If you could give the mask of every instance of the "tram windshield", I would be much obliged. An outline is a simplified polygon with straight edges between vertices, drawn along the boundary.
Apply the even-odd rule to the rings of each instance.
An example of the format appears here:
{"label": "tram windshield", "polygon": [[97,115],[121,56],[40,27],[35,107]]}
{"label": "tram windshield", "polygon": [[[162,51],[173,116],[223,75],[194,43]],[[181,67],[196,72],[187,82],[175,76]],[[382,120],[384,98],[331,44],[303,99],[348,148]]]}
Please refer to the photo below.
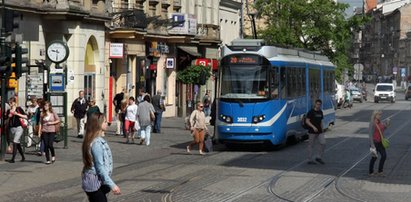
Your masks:
{"label": "tram windshield", "polygon": [[267,69],[263,66],[248,66],[244,65],[238,66],[235,65],[231,66],[226,66],[222,67],[221,84],[221,98],[244,99],[260,99],[269,98],[267,76]]}

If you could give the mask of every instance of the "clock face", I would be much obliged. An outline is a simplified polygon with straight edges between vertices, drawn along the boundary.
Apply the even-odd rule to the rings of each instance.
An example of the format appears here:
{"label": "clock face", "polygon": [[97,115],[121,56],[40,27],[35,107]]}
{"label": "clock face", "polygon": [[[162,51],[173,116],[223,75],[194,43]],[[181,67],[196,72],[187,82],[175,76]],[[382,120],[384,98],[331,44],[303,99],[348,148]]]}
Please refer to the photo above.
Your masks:
{"label": "clock face", "polygon": [[58,63],[62,62],[67,59],[68,55],[68,50],[64,44],[60,42],[53,42],[55,43],[50,44],[48,48],[47,49],[47,57],[53,62]]}

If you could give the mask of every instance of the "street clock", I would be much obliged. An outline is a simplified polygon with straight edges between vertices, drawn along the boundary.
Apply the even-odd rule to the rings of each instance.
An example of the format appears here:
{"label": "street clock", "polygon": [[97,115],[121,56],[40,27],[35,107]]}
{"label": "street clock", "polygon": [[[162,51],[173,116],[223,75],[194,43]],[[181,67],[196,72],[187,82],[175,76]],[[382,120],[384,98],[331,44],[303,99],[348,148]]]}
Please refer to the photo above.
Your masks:
{"label": "street clock", "polygon": [[48,59],[53,62],[57,64],[66,61],[69,55],[69,49],[67,45],[67,44],[62,41],[52,41],[48,47],[47,48],[46,54]]}

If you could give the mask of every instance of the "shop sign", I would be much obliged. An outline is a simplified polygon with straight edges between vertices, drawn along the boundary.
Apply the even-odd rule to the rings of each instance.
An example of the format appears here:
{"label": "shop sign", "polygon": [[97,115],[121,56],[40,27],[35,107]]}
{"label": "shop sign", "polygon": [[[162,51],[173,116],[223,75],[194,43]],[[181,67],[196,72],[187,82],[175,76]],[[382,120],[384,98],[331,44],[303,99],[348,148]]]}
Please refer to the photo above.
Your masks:
{"label": "shop sign", "polygon": [[124,47],[123,43],[112,43],[110,44],[109,57],[112,58],[123,58],[124,48]]}
{"label": "shop sign", "polygon": [[197,33],[197,20],[194,15],[181,13],[170,13],[168,17],[172,19],[173,25],[169,27],[168,33],[171,34],[191,35],[196,35]]}
{"label": "shop sign", "polygon": [[174,67],[175,61],[174,63],[174,58],[167,58],[166,61],[166,68],[169,69],[173,69]]}
{"label": "shop sign", "polygon": [[213,71],[217,71],[218,69],[218,60],[214,59],[210,59],[203,58],[199,59],[196,59],[195,61],[195,65],[206,66],[211,66]]}

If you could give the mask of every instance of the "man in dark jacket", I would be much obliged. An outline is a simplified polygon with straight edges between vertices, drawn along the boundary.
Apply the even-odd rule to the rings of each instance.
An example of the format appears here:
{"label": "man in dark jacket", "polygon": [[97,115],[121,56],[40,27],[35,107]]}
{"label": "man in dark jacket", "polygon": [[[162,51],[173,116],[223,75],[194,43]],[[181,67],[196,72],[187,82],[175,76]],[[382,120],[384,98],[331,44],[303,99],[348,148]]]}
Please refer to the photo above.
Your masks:
{"label": "man in dark jacket", "polygon": [[85,115],[86,115],[88,103],[84,97],[84,91],[82,90],[80,91],[79,92],[79,97],[74,100],[71,107],[71,111],[76,119],[78,135],[77,137],[79,138],[83,138],[84,132],[85,123],[86,119]]}
{"label": "man in dark jacket", "polygon": [[161,126],[162,114],[164,110],[165,112],[165,107],[164,102],[161,96],[162,93],[161,90],[157,90],[157,94],[153,96],[152,100],[152,104],[154,108],[155,112],[155,117],[153,133],[161,133]]}
{"label": "man in dark jacket", "polygon": [[123,121],[121,115],[121,103],[122,101],[125,97],[125,89],[122,89],[122,91],[120,93],[116,94],[113,100],[113,104],[115,107],[115,111],[117,119],[116,124],[117,122],[117,126],[116,135],[123,135],[122,124],[123,126]]}

